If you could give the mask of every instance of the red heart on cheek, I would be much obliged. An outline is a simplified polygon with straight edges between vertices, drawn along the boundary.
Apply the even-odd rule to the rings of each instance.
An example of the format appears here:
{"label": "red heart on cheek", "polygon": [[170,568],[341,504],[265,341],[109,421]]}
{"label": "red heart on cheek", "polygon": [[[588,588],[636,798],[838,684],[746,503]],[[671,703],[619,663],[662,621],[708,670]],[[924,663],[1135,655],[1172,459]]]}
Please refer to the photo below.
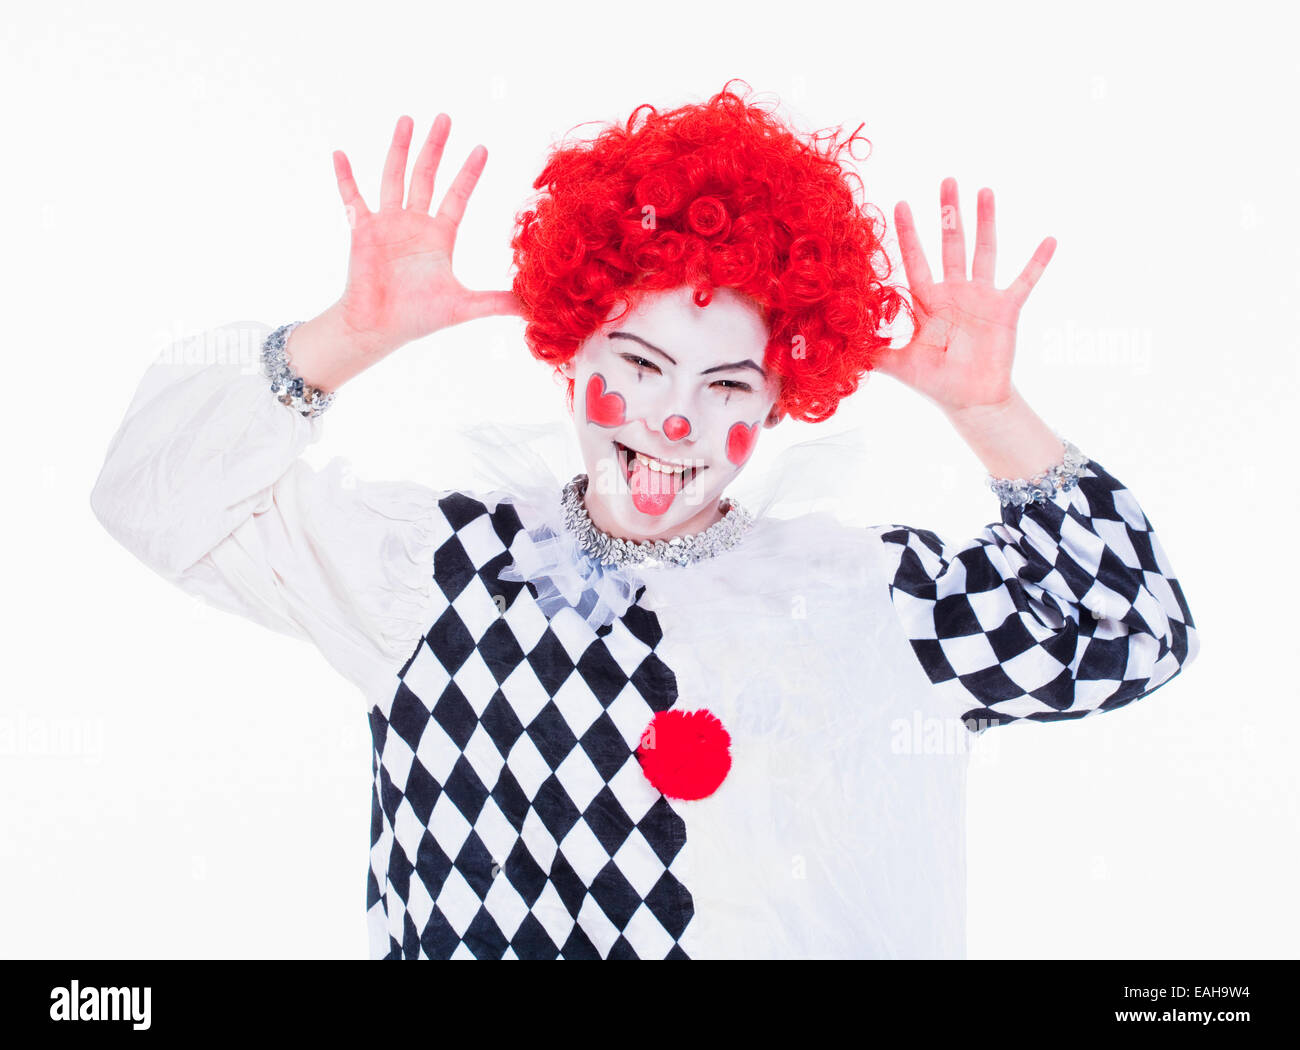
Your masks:
{"label": "red heart on cheek", "polygon": [[609,427],[622,425],[626,420],[626,408],[624,398],[616,392],[605,393],[605,379],[598,373],[593,373],[589,378],[585,393],[586,420],[597,425]]}
{"label": "red heart on cheek", "polygon": [[727,435],[726,448],[727,459],[738,466],[743,464],[749,457],[756,442],[759,428],[758,421],[751,425],[747,425],[742,422],[737,422],[730,428]]}

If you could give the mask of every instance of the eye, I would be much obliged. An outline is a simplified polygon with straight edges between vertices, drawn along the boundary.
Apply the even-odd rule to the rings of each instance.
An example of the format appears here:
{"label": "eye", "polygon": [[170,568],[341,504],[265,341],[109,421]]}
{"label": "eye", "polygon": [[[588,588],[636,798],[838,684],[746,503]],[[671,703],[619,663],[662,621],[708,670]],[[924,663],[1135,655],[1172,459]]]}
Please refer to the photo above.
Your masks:
{"label": "eye", "polygon": [[640,368],[644,367],[657,372],[661,371],[653,363],[639,356],[630,354],[622,354],[619,356]]}
{"label": "eye", "polygon": [[737,381],[729,380],[722,380],[714,382],[713,386],[721,387],[728,390],[737,390],[743,392],[751,392],[753,388],[749,384]]}

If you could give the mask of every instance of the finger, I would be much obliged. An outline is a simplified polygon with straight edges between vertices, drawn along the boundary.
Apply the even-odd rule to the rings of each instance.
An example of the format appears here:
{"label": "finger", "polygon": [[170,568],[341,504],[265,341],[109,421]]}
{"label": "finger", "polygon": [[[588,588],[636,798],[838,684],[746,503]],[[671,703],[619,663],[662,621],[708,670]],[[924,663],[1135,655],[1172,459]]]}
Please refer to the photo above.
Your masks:
{"label": "finger", "polygon": [[996,242],[994,197],[991,189],[985,188],[980,190],[977,200],[977,229],[975,246],[972,264],[972,281],[993,285],[996,262]]}
{"label": "finger", "polygon": [[430,206],[436,175],[449,134],[451,119],[444,113],[440,113],[435,119],[415,165],[407,206],[409,210],[427,213]]}
{"label": "finger", "polygon": [[942,181],[940,190],[943,276],[945,281],[958,281],[965,280],[965,246],[958,199],[958,192],[956,180],[950,177]]}
{"label": "finger", "polygon": [[909,285],[913,292],[932,283],[932,276],[921,245],[910,209],[906,202],[899,202],[895,207],[895,220],[900,250]]}
{"label": "finger", "polygon": [[403,115],[398,120],[387,156],[381,185],[380,211],[403,207],[405,176],[409,146],[414,123],[409,116]]}
{"label": "finger", "polygon": [[880,372],[884,374],[894,376],[896,372],[897,348],[885,347],[877,350],[871,358],[872,371]]}
{"label": "finger", "polygon": [[1056,248],[1056,240],[1048,236],[1038,247],[1021,273],[1005,291],[1018,309],[1025,301],[1044,271]]}
{"label": "finger", "polygon": [[370,213],[359,191],[352,173],[348,159],[343,151],[337,149],[333,154],[334,167],[338,186],[342,200],[348,215],[350,226],[355,226],[358,217]]}
{"label": "finger", "polygon": [[523,304],[512,291],[469,291],[462,299],[458,315],[461,320],[470,320],[487,316],[504,315],[523,316]]}
{"label": "finger", "polygon": [[872,370],[881,373],[906,384],[913,378],[916,366],[916,346],[914,340],[910,339],[906,344],[886,347],[876,352],[872,359]]}
{"label": "finger", "polygon": [[441,204],[438,213],[438,217],[446,217],[451,220],[453,227],[457,227],[463,217],[467,202],[485,165],[487,154],[486,148],[478,144],[471,152],[462,166]]}

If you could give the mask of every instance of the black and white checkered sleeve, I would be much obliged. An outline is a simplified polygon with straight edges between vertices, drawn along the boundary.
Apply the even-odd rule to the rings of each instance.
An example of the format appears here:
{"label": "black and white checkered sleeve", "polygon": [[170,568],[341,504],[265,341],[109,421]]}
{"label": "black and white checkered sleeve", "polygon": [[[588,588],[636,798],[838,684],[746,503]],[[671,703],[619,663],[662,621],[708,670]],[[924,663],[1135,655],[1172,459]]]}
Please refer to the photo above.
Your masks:
{"label": "black and white checkered sleeve", "polygon": [[898,525],[877,525],[872,530],[884,545],[891,597],[915,654],[949,710],[974,732],[1019,720],[1046,721],[1073,719],[1123,706],[1170,681],[1199,651],[1199,640],[1187,602],[1151,524],[1131,492],[1093,460],[1088,460],[1071,488],[1058,491],[1050,501],[1002,507],[1001,519],[964,544],[947,543],[930,530]]}

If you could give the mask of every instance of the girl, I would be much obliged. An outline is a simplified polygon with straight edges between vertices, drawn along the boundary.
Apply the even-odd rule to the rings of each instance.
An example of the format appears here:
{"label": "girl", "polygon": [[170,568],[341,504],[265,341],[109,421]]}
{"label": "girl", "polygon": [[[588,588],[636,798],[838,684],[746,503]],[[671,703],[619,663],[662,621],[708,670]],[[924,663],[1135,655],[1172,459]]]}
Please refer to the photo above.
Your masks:
{"label": "girl", "polygon": [[[336,304],[306,323],[227,326],[168,351],[146,376],[109,450],[91,505],[112,536],[182,589],[313,645],[366,696],[374,746],[368,917],[374,958],[963,957],[966,741],[995,725],[1075,719],[1122,706],[1171,680],[1199,648],[1191,613],[1149,521],[1130,490],[1041,422],[1010,381],[1018,313],[1055,249],[1049,237],[1008,288],[994,287],[994,197],[981,190],[971,275],[954,181],[944,181],[942,279],[932,276],[905,203],[894,212],[911,300],[890,284],[882,226],[856,198],[838,155],[854,139],[804,137],[727,87],[708,101],[660,113],[647,105],[586,141],[556,147],[516,225],[511,291],[469,291],[452,273],[454,236],[487,154],[474,149],[433,217],[427,214],[450,120],[441,114],[428,134],[403,201],[412,121],[398,120],[375,212],[361,199],[344,154],[334,154],[338,185],[352,225],[348,286]],[[564,376],[585,473],[559,479],[528,449],[489,449],[501,485],[479,493],[354,480],[300,460],[341,385],[414,339],[493,313],[523,316],[529,350]],[[936,404],[989,470],[1001,517],[964,544],[909,526],[851,527],[826,512],[781,519],[727,497],[763,430],[786,417],[824,421],[871,369],[893,376]],[[895,349],[881,330],[904,309],[915,323],[911,341]],[[210,348],[254,341],[260,370]]]}

